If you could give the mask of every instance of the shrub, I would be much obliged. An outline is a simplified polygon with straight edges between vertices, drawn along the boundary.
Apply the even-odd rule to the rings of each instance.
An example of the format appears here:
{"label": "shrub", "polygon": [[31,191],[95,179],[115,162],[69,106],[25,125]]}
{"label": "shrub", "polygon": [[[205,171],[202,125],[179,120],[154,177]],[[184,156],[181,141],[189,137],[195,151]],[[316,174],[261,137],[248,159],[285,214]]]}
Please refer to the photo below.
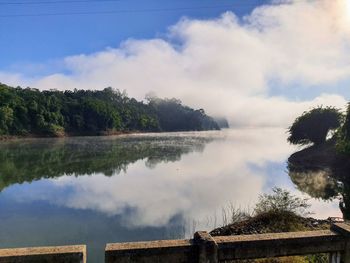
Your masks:
{"label": "shrub", "polygon": [[301,215],[307,214],[306,210],[311,206],[308,203],[308,199],[304,198],[296,197],[286,190],[276,187],[273,190],[273,194],[264,194],[260,195],[259,200],[254,209],[255,214],[261,214],[271,212],[290,212]]}

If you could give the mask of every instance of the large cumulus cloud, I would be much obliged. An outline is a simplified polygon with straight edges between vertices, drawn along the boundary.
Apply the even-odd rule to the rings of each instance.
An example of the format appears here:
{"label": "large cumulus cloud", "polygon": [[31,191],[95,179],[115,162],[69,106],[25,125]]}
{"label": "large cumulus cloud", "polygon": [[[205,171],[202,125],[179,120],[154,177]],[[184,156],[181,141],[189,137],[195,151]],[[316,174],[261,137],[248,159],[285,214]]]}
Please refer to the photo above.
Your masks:
{"label": "large cumulus cloud", "polygon": [[[331,90],[341,82],[350,80],[350,54],[349,50],[350,38],[350,13],[345,0],[319,0],[317,1],[286,1],[258,7],[249,15],[243,18],[237,18],[233,12],[224,13],[221,17],[211,20],[197,20],[184,18],[170,28],[166,37],[146,40],[127,40],[117,48],[110,48],[91,54],[84,54],[63,58],[63,69],[54,74],[38,77],[21,75],[20,72],[0,72],[1,79],[11,84],[22,84],[41,89],[102,89],[108,86],[128,91],[130,95],[142,99],[146,93],[152,91],[163,97],[178,97],[191,106],[205,108],[210,114],[223,115],[229,118],[232,124],[243,126],[287,126],[295,116],[313,106],[324,104],[342,107],[347,103],[343,94],[338,94]],[[316,89],[322,87],[322,94],[312,98],[307,95],[310,89]],[[288,97],[288,89],[298,88],[299,94],[297,98]],[[272,93],[276,86],[282,91],[279,95]]]}

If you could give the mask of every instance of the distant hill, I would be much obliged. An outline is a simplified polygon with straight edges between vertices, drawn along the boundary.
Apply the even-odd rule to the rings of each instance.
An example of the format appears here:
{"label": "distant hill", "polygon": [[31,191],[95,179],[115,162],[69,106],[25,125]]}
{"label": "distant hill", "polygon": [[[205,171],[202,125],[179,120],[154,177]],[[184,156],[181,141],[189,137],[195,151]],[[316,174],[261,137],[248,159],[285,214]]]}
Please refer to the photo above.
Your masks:
{"label": "distant hill", "polygon": [[222,117],[214,117],[215,122],[217,123],[220,128],[229,128],[229,124],[226,118]]}
{"label": "distant hill", "polygon": [[41,91],[29,88],[24,89],[19,87],[14,88],[0,83],[0,135],[4,137],[9,136],[54,136],[77,135],[96,135],[138,131],[143,132],[154,132],[219,130],[220,126],[214,119],[206,114],[203,109],[196,110],[182,104],[181,100],[173,99],[148,98],[146,103],[127,96],[125,92],[110,88],[99,91],[86,90],[62,91],[53,90],[47,91]]}

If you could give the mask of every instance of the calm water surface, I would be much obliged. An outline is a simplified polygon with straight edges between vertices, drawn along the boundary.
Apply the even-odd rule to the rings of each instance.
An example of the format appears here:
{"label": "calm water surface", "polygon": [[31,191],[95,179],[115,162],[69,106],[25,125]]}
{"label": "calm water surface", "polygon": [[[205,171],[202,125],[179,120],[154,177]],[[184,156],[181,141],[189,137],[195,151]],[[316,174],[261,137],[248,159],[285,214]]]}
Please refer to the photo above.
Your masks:
{"label": "calm water surface", "polygon": [[[281,187],[301,196],[309,196],[311,187],[321,191],[326,183],[323,177],[317,176],[311,180],[304,180],[294,174],[294,179],[288,175],[286,161],[289,155],[298,149],[287,144],[285,130],[277,128],[266,128],[262,129],[244,129],[207,132],[169,133],[159,134],[133,135],[121,137],[96,137],[53,139],[34,139],[0,143],[0,247],[13,247],[82,244],[88,244],[88,262],[103,262],[105,243],[176,238],[181,238],[191,235],[194,230],[209,230],[223,223],[222,209],[230,205],[247,209],[253,206],[261,193],[268,192],[275,186]],[[331,216],[341,216],[337,201],[324,201],[319,198],[311,198],[311,210],[315,217],[324,218]]]}

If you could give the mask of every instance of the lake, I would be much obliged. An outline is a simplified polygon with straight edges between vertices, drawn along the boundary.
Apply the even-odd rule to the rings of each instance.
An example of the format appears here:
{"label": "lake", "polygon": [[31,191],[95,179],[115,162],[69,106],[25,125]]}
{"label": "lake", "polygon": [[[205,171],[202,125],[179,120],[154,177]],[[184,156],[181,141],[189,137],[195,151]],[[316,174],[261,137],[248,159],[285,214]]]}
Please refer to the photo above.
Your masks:
{"label": "lake", "polygon": [[[286,130],[279,128],[248,128],[244,129],[230,129],[221,131],[145,134],[103,137],[84,137],[53,139],[27,139],[0,143],[0,247],[17,247],[80,244],[88,244],[88,262],[103,262],[105,243],[163,239],[183,238],[191,236],[195,230],[210,230],[223,224],[225,220],[224,212],[233,207],[251,210],[261,193],[269,193],[274,186],[286,189],[299,196],[309,197],[306,187],[310,187],[310,181],[292,180],[288,175],[287,158],[299,148],[288,144]],[[313,217],[322,218],[341,216],[338,200],[326,201],[320,198],[310,198]],[[326,178],[317,175],[311,185],[322,191]]]}

